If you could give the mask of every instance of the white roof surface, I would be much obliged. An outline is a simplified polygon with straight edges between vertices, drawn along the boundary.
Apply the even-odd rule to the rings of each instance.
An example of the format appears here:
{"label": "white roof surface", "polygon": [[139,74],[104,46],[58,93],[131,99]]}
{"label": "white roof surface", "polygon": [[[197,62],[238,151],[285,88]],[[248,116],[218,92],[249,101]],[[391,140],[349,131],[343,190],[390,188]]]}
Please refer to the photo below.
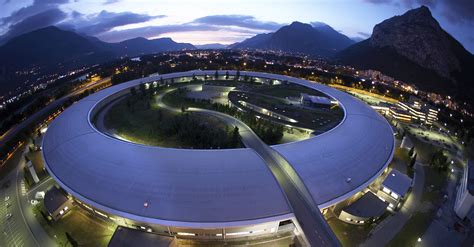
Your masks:
{"label": "white roof surface", "polygon": [[383,186],[386,187],[397,194],[399,196],[404,197],[407,192],[411,186],[412,182],[412,179],[408,176],[395,169],[392,169],[383,182]]}
{"label": "white roof surface", "polygon": [[[103,90],[80,101],[63,112],[49,127],[43,142],[43,153],[47,169],[59,184],[75,197],[104,211],[132,219],[161,224],[184,226],[188,223],[204,223],[217,227],[231,222],[258,221],[270,218],[287,217],[292,211],[281,189],[262,159],[251,149],[205,150],[190,150],[153,147],[130,143],[109,137],[97,131],[89,121],[89,114],[97,103],[111,95],[123,94],[122,90],[141,83],[168,78],[206,74],[211,75],[214,71],[190,71],[134,80]],[[328,132],[304,141],[274,146],[276,150],[290,162],[304,182],[312,197],[321,208],[347,198],[365,187],[382,172],[392,158],[394,143],[392,131],[386,120],[364,103],[344,93],[329,87],[290,77],[253,72],[240,72],[245,74],[289,81],[313,87],[337,99],[345,109],[346,115],[342,123]],[[149,207],[143,207],[146,201]]]}

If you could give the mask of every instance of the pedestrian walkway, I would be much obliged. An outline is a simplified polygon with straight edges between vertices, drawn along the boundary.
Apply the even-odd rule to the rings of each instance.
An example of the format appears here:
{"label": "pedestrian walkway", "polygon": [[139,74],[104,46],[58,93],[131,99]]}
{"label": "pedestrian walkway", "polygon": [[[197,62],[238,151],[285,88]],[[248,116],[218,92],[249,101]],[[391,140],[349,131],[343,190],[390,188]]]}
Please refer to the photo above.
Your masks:
{"label": "pedestrian walkway", "polygon": [[388,244],[396,235],[403,227],[411,217],[416,211],[421,201],[425,180],[425,176],[423,168],[423,165],[417,162],[415,165],[415,176],[413,180],[413,186],[412,191],[400,210],[396,213],[394,215],[390,216],[383,221],[372,231],[370,237],[360,246],[384,246]]}

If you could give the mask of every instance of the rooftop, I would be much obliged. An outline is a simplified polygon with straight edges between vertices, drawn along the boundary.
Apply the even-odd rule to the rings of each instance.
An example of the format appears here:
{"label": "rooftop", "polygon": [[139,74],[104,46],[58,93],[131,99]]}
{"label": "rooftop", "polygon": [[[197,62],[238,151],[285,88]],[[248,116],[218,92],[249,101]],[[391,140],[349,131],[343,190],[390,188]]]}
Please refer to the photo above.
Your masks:
{"label": "rooftop", "polygon": [[392,169],[383,182],[382,185],[386,187],[397,194],[398,195],[402,197],[405,195],[411,186],[412,180],[411,178],[395,169]]}
{"label": "rooftop", "polygon": [[380,217],[385,211],[389,203],[381,201],[376,195],[369,191],[356,201],[342,210],[354,216],[365,218]]}
{"label": "rooftop", "polygon": [[[288,217],[291,211],[285,196],[266,164],[252,149],[196,150],[165,148],[141,145],[115,139],[97,131],[89,121],[89,115],[112,100],[127,93],[127,88],[155,80],[213,73],[208,71],[190,71],[138,79],[105,89],[86,98],[71,106],[51,123],[43,141],[43,153],[48,171],[61,186],[75,197],[99,209],[113,214],[146,222],[180,226],[190,223],[201,226],[203,222],[219,226],[231,222],[254,221],[278,217]],[[346,199],[364,188],[380,175],[392,158],[394,145],[392,130],[386,120],[367,105],[345,93],[327,86],[287,76],[254,72],[240,72],[252,76],[288,81],[318,90],[339,101],[345,112],[345,119],[333,129],[316,137],[302,141],[272,146],[293,166],[300,177],[308,190],[316,203],[322,208]]]}
{"label": "rooftop", "polygon": [[62,190],[55,186],[52,186],[45,194],[44,201],[44,205],[48,212],[48,213],[52,214],[53,213],[63,205],[68,199],[66,195]]}

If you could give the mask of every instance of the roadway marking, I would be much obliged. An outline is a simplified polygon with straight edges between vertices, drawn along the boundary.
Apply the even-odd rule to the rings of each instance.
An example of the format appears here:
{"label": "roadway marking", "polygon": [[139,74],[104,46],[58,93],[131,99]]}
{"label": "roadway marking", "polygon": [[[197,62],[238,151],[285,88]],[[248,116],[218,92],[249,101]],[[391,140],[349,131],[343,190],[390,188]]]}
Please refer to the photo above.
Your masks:
{"label": "roadway marking", "polygon": [[47,182],[49,182],[52,178],[53,177],[49,177],[45,179],[40,183],[35,185],[34,187],[30,188],[30,189],[27,193],[28,195],[36,190],[41,186]]}
{"label": "roadway marking", "polygon": [[[20,201],[20,197],[18,193],[18,182],[17,184],[19,172],[22,165],[18,165],[16,173],[15,182],[15,191],[16,189],[18,207],[20,208],[20,212],[24,223],[27,227],[32,236],[33,239],[38,247],[40,246],[40,245],[37,240],[28,223],[27,222],[25,217],[23,211]],[[21,159],[20,163],[22,162],[24,163],[23,159],[22,161]]]}

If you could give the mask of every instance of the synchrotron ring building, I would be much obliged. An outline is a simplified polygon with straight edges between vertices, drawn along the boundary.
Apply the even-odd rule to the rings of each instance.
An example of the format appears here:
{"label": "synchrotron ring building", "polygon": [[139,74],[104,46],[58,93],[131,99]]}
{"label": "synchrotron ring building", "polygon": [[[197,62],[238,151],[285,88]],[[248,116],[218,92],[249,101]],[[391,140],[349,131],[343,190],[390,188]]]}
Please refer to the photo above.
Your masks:
{"label": "synchrotron ring building", "polygon": [[[111,87],[84,98],[67,109],[50,124],[43,141],[43,156],[49,173],[59,185],[74,197],[77,202],[88,209],[121,225],[174,235],[186,235],[208,238],[227,238],[275,232],[282,221],[295,220],[295,216],[282,188],[262,158],[252,149],[198,150],[167,148],[137,144],[114,138],[97,130],[92,121],[99,110],[115,99],[129,93],[129,89],[142,83],[152,83],[162,79],[178,82],[182,78],[197,76],[212,75],[215,71],[189,71],[142,78]],[[392,159],[394,148],[394,139],[391,127],[384,118],[363,102],[345,93],[327,86],[301,79],[280,75],[256,72],[239,72],[243,75],[259,78],[286,81],[317,90],[338,101],[344,112],[344,118],[336,127],[324,133],[305,140],[270,147],[287,160],[319,209],[323,209],[349,198],[366,187],[382,173]],[[231,76],[237,71],[229,71]]]}

